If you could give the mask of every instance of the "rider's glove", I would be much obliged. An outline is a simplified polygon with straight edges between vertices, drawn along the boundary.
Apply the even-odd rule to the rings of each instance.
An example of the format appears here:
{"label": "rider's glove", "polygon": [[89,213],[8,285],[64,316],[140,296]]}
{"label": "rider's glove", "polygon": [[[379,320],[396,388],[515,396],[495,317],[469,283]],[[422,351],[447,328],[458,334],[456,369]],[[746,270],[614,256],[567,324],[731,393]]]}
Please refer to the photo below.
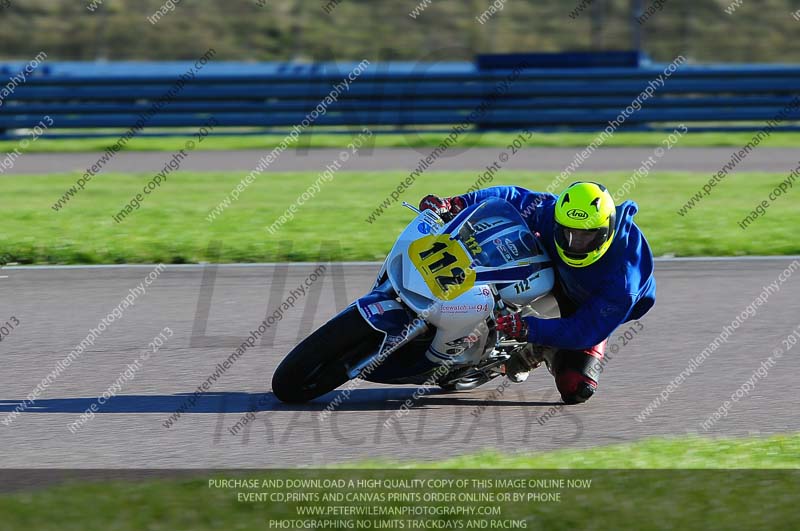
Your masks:
{"label": "rider's glove", "polygon": [[466,206],[464,201],[459,195],[451,198],[441,198],[432,194],[424,197],[421,201],[419,207],[420,210],[432,210],[442,218],[446,222],[450,221],[459,212]]}
{"label": "rider's glove", "polygon": [[508,338],[520,341],[527,341],[528,335],[528,325],[518,312],[517,313],[497,317],[496,321],[497,325],[496,328],[498,332],[502,332]]}

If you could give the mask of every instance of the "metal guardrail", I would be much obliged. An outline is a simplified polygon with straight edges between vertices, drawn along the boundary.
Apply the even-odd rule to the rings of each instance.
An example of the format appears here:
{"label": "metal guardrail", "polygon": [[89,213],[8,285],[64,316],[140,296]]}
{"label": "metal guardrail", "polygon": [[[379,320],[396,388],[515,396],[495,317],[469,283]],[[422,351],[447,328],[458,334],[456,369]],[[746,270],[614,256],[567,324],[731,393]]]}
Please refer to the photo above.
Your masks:
{"label": "metal guardrail", "polygon": [[[648,64],[632,67],[532,68],[519,71],[513,82],[507,82],[510,69],[482,69],[471,63],[372,63],[314,125],[342,127],[371,125],[392,127],[447,126],[462,122],[475,109],[490,98],[491,103],[475,126],[484,129],[553,128],[588,129],[604,127],[663,71],[664,65]],[[192,63],[108,63],[48,62],[3,97],[0,107],[0,132],[32,127],[48,114],[58,129],[130,128],[154,102],[165,95]],[[219,127],[294,127],[356,64],[212,63],[188,81],[160,111],[148,119],[146,128],[197,127],[214,118]],[[683,65],[624,123],[625,128],[658,128],[660,124],[679,122],[713,123],[714,128],[759,127],[786,108],[800,92],[800,65]],[[782,119],[782,128],[794,129],[793,120],[800,120],[800,109],[794,109]],[[11,76],[23,66],[17,63],[0,64],[0,75]],[[498,96],[497,89],[505,81],[506,89]]]}

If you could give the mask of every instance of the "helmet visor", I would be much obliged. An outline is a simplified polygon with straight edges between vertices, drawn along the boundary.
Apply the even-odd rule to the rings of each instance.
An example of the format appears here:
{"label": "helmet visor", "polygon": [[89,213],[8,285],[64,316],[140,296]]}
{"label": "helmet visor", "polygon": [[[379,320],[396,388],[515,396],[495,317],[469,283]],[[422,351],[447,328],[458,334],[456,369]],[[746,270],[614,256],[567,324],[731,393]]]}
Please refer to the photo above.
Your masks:
{"label": "helmet visor", "polygon": [[609,236],[609,227],[604,227],[592,229],[579,229],[567,227],[557,223],[555,225],[555,239],[556,243],[568,256],[571,255],[576,258],[582,258],[586,255],[600,248],[607,240]]}

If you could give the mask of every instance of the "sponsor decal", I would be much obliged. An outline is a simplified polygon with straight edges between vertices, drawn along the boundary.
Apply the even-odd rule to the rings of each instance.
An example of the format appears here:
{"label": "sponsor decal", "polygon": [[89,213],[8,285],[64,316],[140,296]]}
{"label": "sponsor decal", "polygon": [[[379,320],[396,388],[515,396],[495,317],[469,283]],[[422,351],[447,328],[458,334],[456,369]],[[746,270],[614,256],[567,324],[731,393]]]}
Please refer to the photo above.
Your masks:
{"label": "sponsor decal", "polygon": [[482,248],[478,243],[474,236],[471,236],[464,241],[464,242],[468,250],[473,254],[478,254],[482,252]]}
{"label": "sponsor decal", "polygon": [[440,311],[443,314],[458,314],[481,313],[489,310],[489,303],[485,304],[469,304],[447,305],[442,305]]}
{"label": "sponsor decal", "polygon": [[407,251],[409,259],[420,274],[428,287],[436,298],[447,300],[451,300],[468,291],[474,286],[476,273],[470,266],[473,260],[463,243],[451,238],[449,234],[435,235],[430,234],[422,237],[410,244]]}
{"label": "sponsor decal", "polygon": [[371,318],[373,314],[371,310],[369,305],[364,306],[366,305],[359,304],[360,307],[364,314],[364,315],[367,319]]}
{"label": "sponsor decal", "polygon": [[506,261],[506,262],[510,262],[514,261],[514,258],[510,252],[503,243],[500,238],[496,238],[492,241],[495,244],[496,248],[501,254]]}
{"label": "sponsor decal", "polygon": [[523,280],[518,282],[513,285],[515,291],[518,295],[522,294],[531,289],[531,283],[541,276],[538,271],[536,274]]}
{"label": "sponsor decal", "polygon": [[506,245],[510,250],[514,257],[518,257],[519,253],[518,249],[512,240],[506,238],[504,241]]}
{"label": "sponsor decal", "polygon": [[501,219],[492,221],[488,220],[484,220],[476,223],[473,226],[475,233],[480,233],[485,231],[491,228],[502,224],[505,221]]}
{"label": "sponsor decal", "polygon": [[448,348],[446,350],[447,354],[454,355],[462,353],[480,341],[481,337],[477,333],[472,333],[469,335],[445,343]]}
{"label": "sponsor decal", "polygon": [[405,341],[405,337],[396,335],[391,335],[387,333],[386,340],[384,344],[384,349],[391,347],[391,346],[399,344]]}
{"label": "sponsor decal", "polygon": [[398,309],[402,309],[402,305],[396,301],[387,300],[385,301],[381,301],[367,305],[359,304],[367,319],[378,315],[382,315],[386,312]]}
{"label": "sponsor decal", "polygon": [[420,222],[417,227],[418,232],[422,234],[428,234],[431,232],[431,228],[428,224],[424,222]]}
{"label": "sponsor decal", "polygon": [[567,211],[566,215],[571,219],[578,220],[582,221],[588,219],[589,216],[588,213],[580,209],[574,208]]}

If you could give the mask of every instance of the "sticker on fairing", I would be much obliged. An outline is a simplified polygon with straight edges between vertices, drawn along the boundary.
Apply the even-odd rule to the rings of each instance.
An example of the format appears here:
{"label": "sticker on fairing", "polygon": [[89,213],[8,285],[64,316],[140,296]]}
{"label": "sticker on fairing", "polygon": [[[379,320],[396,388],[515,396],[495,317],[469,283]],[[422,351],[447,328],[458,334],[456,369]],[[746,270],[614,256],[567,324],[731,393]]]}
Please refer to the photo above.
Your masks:
{"label": "sticker on fairing", "polygon": [[408,252],[409,258],[420,274],[433,295],[440,299],[447,300],[453,299],[468,291],[475,283],[475,273],[470,266],[472,259],[466,249],[456,240],[451,240],[448,234],[430,235],[420,238],[409,245]]}

